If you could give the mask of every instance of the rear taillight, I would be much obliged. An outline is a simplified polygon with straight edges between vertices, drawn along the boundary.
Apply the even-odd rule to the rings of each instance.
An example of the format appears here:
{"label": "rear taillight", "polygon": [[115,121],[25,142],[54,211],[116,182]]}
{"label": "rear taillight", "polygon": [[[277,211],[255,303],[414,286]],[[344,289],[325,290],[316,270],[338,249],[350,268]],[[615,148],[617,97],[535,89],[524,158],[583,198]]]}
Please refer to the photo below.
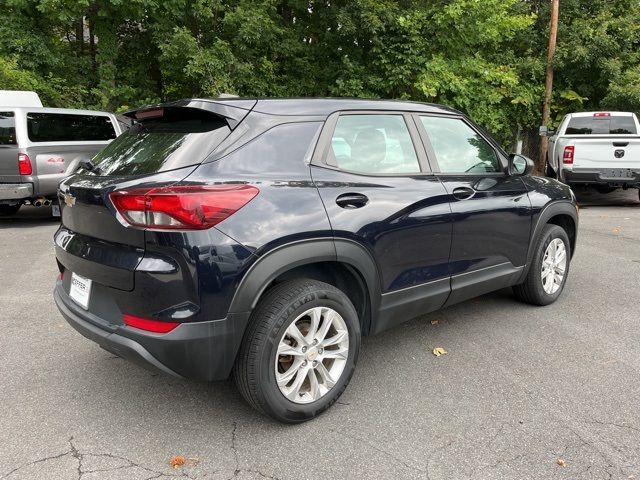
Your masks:
{"label": "rear taillight", "polygon": [[18,153],[18,169],[20,175],[31,175],[33,171],[30,159],[28,155],[24,153]]}
{"label": "rear taillight", "polygon": [[125,220],[132,225],[152,229],[200,230],[210,228],[232,215],[255,197],[259,192],[258,188],[248,185],[229,184],[225,185],[198,185],[163,187],[148,189],[135,189],[111,192],[110,198],[115,207]]}
{"label": "rear taillight", "polygon": [[592,115],[595,117],[610,117],[611,114],[607,112],[597,112]]}
{"label": "rear taillight", "polygon": [[150,332],[157,333],[168,333],[177,327],[180,323],[152,320],[130,315],[124,313],[123,318],[125,325]]}
{"label": "rear taillight", "polygon": [[573,164],[574,158],[575,147],[573,146],[566,146],[564,150],[563,160],[563,164]]}

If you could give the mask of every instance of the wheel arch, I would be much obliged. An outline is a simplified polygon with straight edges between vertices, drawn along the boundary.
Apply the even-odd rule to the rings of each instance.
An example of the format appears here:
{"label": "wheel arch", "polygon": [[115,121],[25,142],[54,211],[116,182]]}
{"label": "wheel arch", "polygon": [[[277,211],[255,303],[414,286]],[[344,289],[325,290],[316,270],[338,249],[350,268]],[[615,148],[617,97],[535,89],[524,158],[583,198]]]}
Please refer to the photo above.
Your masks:
{"label": "wheel arch", "polygon": [[570,252],[572,257],[574,253],[577,239],[578,225],[578,215],[576,205],[572,202],[568,200],[560,200],[551,203],[545,206],[535,221],[530,238],[527,256],[527,263],[522,275],[518,281],[522,281],[526,276],[531,265],[537,242],[543,228],[548,224],[558,225],[566,231],[570,241]]}
{"label": "wheel arch", "polygon": [[308,278],[332,284],[344,292],[352,301],[360,319],[362,335],[368,334],[372,323],[372,317],[378,312],[380,293],[377,267],[371,255],[362,246],[355,242],[336,240],[327,238],[293,242],[276,248],[257,259],[244,275],[231,302],[230,312],[251,312],[265,293],[272,287],[284,281],[296,278]]}

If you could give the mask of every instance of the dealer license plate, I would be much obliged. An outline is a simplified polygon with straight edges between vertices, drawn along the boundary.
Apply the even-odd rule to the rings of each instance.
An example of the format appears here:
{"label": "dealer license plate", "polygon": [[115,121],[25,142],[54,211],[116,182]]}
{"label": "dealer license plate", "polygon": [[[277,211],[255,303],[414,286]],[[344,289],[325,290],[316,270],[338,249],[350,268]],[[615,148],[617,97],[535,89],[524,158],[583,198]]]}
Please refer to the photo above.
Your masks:
{"label": "dealer license plate", "polygon": [[92,283],[92,280],[83,277],[75,273],[72,273],[70,290],[69,294],[72,300],[73,300],[83,308],[88,309]]}

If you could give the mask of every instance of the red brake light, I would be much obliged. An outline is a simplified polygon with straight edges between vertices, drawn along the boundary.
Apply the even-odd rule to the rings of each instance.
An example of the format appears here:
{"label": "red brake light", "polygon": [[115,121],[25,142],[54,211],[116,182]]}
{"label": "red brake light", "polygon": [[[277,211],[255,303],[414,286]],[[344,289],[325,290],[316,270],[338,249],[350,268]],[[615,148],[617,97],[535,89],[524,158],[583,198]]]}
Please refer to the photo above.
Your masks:
{"label": "red brake light", "polygon": [[563,160],[563,164],[573,164],[574,158],[575,147],[573,146],[566,146],[564,150]]}
{"label": "red brake light", "polygon": [[128,223],[135,226],[153,229],[201,230],[210,228],[232,215],[255,197],[259,192],[258,188],[249,185],[239,184],[227,184],[225,185],[198,185],[163,187],[149,189],[141,188],[111,192],[110,197],[115,207]]}
{"label": "red brake light", "polygon": [[18,153],[18,169],[20,175],[31,175],[33,171],[29,156],[24,153]]}
{"label": "red brake light", "polygon": [[150,332],[157,333],[168,333],[177,327],[180,324],[176,322],[167,322],[147,319],[131,315],[125,314],[124,313],[123,318],[125,325]]}
{"label": "red brake light", "polygon": [[598,112],[593,114],[594,117],[610,117],[611,114],[606,112]]}

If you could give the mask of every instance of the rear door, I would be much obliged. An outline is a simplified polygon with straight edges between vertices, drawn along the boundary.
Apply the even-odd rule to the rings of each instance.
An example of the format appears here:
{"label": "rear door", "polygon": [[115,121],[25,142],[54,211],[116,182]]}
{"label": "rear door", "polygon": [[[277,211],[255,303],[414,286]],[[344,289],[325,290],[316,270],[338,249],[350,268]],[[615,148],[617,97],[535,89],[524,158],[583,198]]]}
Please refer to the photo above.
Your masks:
{"label": "rear door", "polygon": [[59,192],[62,225],[55,237],[57,258],[65,268],[104,285],[124,290],[132,290],[134,286],[134,270],[143,257],[145,249],[145,231],[128,225],[115,209],[109,197],[114,190],[128,190],[133,188],[163,186],[181,181],[217,147],[231,131],[228,120],[214,112],[195,108],[176,107],[156,109],[143,115],[134,126],[111,143],[94,158],[92,171],[83,170],[61,182]]}
{"label": "rear door", "polygon": [[344,242],[355,242],[364,247],[376,261],[381,281],[382,300],[380,317],[373,331],[378,331],[443,305],[449,293],[449,277],[447,265],[451,243],[451,214],[445,189],[440,181],[430,172],[414,122],[410,115],[400,112],[367,112],[337,113],[329,118],[321,137],[311,171],[329,217],[339,255]]}
{"label": "rear door", "polygon": [[519,176],[507,175],[506,170],[506,159],[471,123],[461,117],[430,115],[419,115],[418,121],[432,165],[437,165],[437,175],[444,185],[453,216],[453,230],[449,269],[452,292],[448,304],[453,303],[510,285],[520,274],[526,262],[531,226],[531,208],[525,184]]}
{"label": "rear door", "polygon": [[16,135],[16,117],[14,111],[0,111],[0,183],[16,183],[20,181],[18,169],[18,147]]}

